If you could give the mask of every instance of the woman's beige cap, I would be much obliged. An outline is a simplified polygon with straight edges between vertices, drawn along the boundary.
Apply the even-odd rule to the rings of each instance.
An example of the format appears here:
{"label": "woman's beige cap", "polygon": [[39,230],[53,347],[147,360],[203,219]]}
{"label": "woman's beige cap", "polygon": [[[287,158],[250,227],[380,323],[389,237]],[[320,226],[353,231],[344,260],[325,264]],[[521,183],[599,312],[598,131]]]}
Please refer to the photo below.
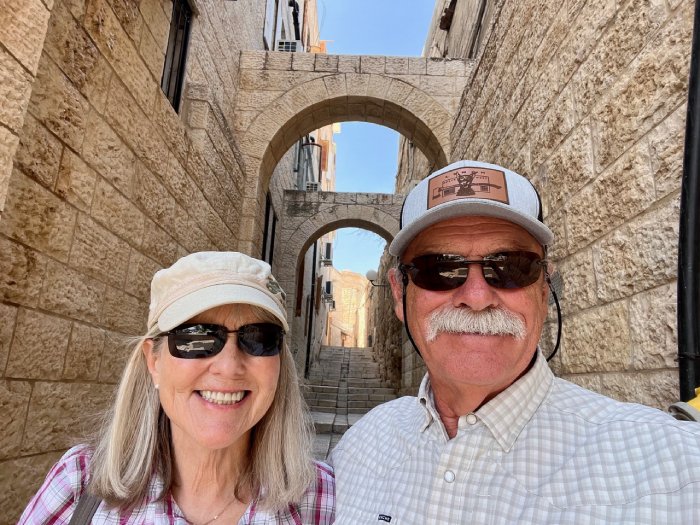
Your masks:
{"label": "woman's beige cap", "polygon": [[170,267],[160,270],[154,275],[151,285],[151,298],[148,321],[149,330],[157,324],[160,331],[169,331],[208,309],[227,304],[250,304],[261,308],[273,314],[288,332],[289,328],[286,318],[285,294],[271,273],[271,268],[267,263],[237,252],[212,252],[194,253],[181,258]]}

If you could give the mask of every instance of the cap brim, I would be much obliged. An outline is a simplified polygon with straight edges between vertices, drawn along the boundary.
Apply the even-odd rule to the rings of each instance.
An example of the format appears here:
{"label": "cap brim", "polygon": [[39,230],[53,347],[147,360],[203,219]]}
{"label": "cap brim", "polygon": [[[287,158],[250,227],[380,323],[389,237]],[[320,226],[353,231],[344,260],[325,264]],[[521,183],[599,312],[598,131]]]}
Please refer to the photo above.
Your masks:
{"label": "cap brim", "polygon": [[197,290],[175,301],[162,312],[158,319],[158,328],[164,332],[169,331],[199,314],[209,309],[228,304],[249,304],[266,310],[278,319],[287,333],[289,329],[284,310],[270,297],[260,290],[249,286],[236,284],[218,284]]}
{"label": "cap brim", "polygon": [[405,250],[413,239],[421,232],[436,223],[452,218],[466,216],[483,216],[503,219],[520,226],[526,230],[539,242],[543,245],[549,245],[553,240],[554,236],[550,229],[541,222],[508,206],[495,201],[471,199],[467,200],[455,200],[436,207],[425,213],[419,218],[400,231],[393,240],[389,247],[389,253],[394,256],[400,256]]}

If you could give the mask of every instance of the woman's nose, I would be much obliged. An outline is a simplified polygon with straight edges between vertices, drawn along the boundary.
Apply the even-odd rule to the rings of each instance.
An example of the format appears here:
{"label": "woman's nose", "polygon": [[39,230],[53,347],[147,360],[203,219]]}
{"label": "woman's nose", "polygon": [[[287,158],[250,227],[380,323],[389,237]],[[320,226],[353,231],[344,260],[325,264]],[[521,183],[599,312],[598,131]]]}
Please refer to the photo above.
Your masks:
{"label": "woman's nose", "polygon": [[238,342],[237,333],[229,333],[224,347],[220,353],[214,357],[212,364],[212,369],[224,373],[234,373],[239,372],[245,369],[246,359],[246,353],[239,347]]}

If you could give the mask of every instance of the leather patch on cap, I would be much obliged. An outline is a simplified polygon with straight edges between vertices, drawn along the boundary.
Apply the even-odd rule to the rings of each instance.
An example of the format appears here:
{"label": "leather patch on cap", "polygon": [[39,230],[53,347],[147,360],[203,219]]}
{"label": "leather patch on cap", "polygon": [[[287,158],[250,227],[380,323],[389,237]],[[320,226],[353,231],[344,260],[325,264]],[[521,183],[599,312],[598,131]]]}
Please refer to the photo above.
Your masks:
{"label": "leather patch on cap", "polygon": [[444,173],[429,180],[427,209],[456,199],[484,199],[497,201],[505,204],[509,204],[508,192],[505,175],[503,171],[492,169],[466,166]]}

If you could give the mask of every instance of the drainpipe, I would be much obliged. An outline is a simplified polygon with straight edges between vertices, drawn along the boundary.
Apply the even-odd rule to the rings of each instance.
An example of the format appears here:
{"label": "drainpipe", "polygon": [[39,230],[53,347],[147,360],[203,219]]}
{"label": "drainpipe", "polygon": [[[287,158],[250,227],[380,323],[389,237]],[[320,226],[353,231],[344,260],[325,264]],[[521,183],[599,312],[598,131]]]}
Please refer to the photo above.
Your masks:
{"label": "drainpipe", "polygon": [[685,144],[683,172],[681,187],[681,202],[678,259],[678,282],[677,286],[678,309],[677,313],[678,327],[678,350],[680,397],[682,401],[688,401],[696,397],[695,390],[699,383],[700,375],[698,325],[698,304],[700,296],[700,108],[700,84],[698,80],[698,70],[700,66],[700,34],[700,2],[695,2],[694,26],[691,53],[688,101],[687,106]]}
{"label": "drainpipe", "polygon": [[315,240],[313,247],[313,258],[311,278],[310,306],[309,311],[307,335],[307,345],[305,362],[304,377],[309,378],[310,358],[313,336],[313,323],[315,304],[314,306],[315,294],[316,273],[317,243]]}
{"label": "drainpipe", "polygon": [[299,6],[297,0],[289,0],[288,4],[292,9],[292,13],[293,21],[295,36],[295,40],[301,40],[300,32],[299,15]]}

